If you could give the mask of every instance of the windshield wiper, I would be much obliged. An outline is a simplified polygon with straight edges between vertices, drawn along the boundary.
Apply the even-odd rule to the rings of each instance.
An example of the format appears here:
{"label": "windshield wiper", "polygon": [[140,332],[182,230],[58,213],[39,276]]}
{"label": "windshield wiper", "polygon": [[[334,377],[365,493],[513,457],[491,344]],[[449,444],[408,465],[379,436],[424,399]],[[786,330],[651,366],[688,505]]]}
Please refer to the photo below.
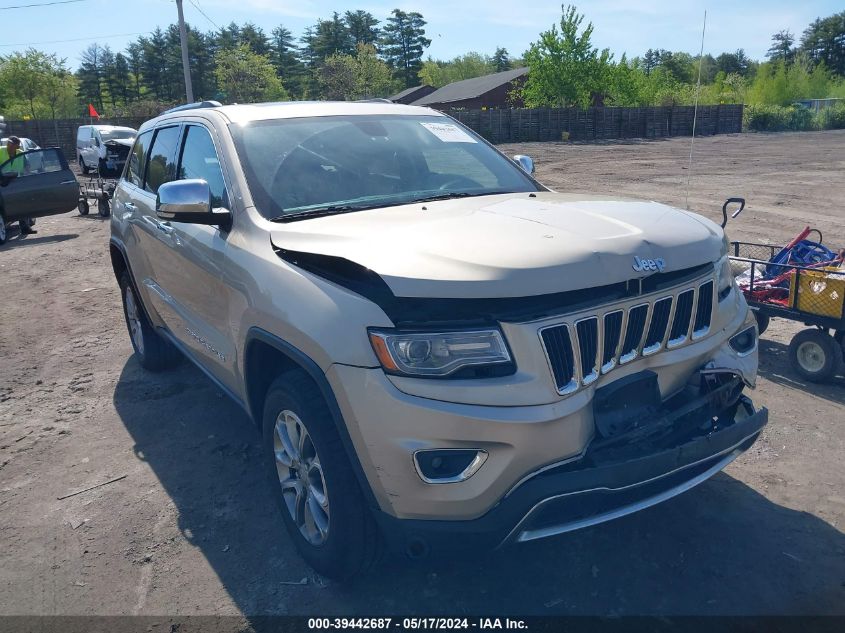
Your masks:
{"label": "windshield wiper", "polygon": [[375,208],[382,205],[332,205],[330,206],[296,213],[284,214],[270,219],[271,222],[284,223],[307,219],[336,215]]}
{"label": "windshield wiper", "polygon": [[409,202],[411,203],[425,202],[434,201],[479,196],[494,195],[501,194],[514,193],[516,192],[502,191],[497,191],[495,192],[452,192],[432,195],[413,199]]}

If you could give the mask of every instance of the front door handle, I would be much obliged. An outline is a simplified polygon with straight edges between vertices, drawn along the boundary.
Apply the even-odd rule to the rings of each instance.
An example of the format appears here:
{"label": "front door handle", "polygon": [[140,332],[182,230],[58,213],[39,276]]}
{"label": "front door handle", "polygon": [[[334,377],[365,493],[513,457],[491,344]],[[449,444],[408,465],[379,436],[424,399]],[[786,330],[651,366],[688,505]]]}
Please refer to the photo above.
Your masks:
{"label": "front door handle", "polygon": [[136,208],[137,208],[135,204],[130,202],[126,202],[125,204],[124,202],[124,207],[128,210],[134,212]]}

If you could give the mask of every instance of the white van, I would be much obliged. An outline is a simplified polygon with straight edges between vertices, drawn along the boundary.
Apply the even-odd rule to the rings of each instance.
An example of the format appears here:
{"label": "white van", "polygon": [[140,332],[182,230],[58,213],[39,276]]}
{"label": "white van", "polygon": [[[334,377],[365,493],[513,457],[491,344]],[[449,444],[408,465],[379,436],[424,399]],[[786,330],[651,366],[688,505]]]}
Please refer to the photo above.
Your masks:
{"label": "white van", "polygon": [[77,140],[77,157],[83,175],[96,170],[102,175],[119,175],[122,171],[137,133],[134,128],[106,125],[87,125],[78,127]]}

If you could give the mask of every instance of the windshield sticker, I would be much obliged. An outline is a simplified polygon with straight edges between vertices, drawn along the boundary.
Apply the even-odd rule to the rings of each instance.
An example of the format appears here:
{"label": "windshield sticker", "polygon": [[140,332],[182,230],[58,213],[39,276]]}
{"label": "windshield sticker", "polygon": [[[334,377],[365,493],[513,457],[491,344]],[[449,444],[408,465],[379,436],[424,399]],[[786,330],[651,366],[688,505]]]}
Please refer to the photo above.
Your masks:
{"label": "windshield sticker", "polygon": [[448,143],[477,143],[477,141],[464,131],[455,125],[447,123],[440,123],[420,122],[420,124],[441,140]]}

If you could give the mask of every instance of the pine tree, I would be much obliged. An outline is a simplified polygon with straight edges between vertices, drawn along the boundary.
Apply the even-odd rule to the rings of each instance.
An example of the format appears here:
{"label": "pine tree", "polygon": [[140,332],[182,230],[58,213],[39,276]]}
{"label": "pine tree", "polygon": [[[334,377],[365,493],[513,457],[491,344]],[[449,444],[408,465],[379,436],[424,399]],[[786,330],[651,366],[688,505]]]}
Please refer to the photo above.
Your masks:
{"label": "pine tree", "polygon": [[426,23],[421,14],[416,12],[406,12],[394,8],[382,31],[381,48],[382,56],[392,69],[396,78],[400,80],[405,87],[412,87],[418,83],[418,74],[422,67],[422,58],[424,50],[431,44],[431,40],[425,37],[424,27]]}
{"label": "pine tree", "polygon": [[379,37],[378,20],[369,12],[362,10],[346,11],[344,15],[344,19],[350,35],[355,46],[365,44],[375,45]]}
{"label": "pine tree", "polygon": [[492,60],[492,63],[495,68],[496,72],[502,72],[508,70],[512,67],[509,54],[506,48],[500,47],[495,50]]}

